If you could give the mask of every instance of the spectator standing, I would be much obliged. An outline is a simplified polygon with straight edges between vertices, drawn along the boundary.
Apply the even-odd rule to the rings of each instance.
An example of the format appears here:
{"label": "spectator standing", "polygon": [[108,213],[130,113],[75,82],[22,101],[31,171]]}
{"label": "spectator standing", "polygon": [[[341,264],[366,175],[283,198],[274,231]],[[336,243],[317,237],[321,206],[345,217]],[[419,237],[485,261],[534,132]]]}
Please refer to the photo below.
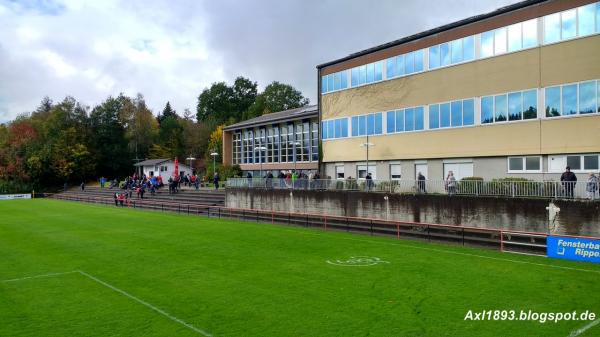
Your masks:
{"label": "spectator standing", "polygon": [[449,195],[454,195],[456,192],[456,183],[457,185],[456,179],[453,174],[453,171],[449,171],[445,181],[446,189]]}
{"label": "spectator standing", "polygon": [[249,171],[246,176],[248,184],[248,187],[251,188],[252,186],[252,175]]}
{"label": "spectator standing", "polygon": [[366,182],[366,186],[368,192],[369,191],[372,189],[372,183],[373,185],[372,178],[370,171],[365,178]]}
{"label": "spectator standing", "polygon": [[418,193],[427,193],[426,190],[426,179],[424,175],[420,172],[418,172],[418,183],[417,181],[418,189]]}
{"label": "spectator standing", "polygon": [[586,186],[586,190],[588,198],[592,200],[595,200],[596,193],[599,189],[599,179],[594,173],[590,173],[589,176]]}
{"label": "spectator standing", "polygon": [[85,189],[85,184],[83,181],[80,186],[81,188],[82,193]]}
{"label": "spectator standing", "polygon": [[220,178],[218,172],[215,172],[214,175],[213,179],[213,183],[215,187],[215,190],[218,190],[219,186],[219,182]]}
{"label": "spectator standing", "polygon": [[566,197],[569,198],[573,198],[573,193],[575,185],[577,181],[577,179],[576,175],[572,172],[571,171],[569,166],[566,166],[566,171],[562,174],[560,179],[562,183],[563,189]]}

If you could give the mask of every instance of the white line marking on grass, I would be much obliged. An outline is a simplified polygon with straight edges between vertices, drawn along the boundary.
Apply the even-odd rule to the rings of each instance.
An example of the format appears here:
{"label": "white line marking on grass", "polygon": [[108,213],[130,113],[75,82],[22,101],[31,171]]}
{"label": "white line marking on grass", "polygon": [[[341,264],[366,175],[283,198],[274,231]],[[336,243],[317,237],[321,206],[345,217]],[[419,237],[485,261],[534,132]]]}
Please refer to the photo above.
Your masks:
{"label": "white line marking on grass", "polygon": [[[437,248],[422,247],[405,244],[390,242],[380,241],[376,241],[353,238],[345,237],[339,237],[345,240],[359,241],[364,242],[380,244],[384,244],[398,246],[444,253],[467,256],[475,257],[494,260],[524,264],[532,265],[551,268],[567,270],[586,272],[596,273],[600,274],[600,270],[583,269],[563,266],[551,265],[539,263],[524,261],[480,255],[475,254],[458,252],[449,250],[435,249]],[[316,233],[312,233],[297,231],[289,229],[283,229],[281,230],[297,233],[308,235],[323,236],[323,234]]]}
{"label": "white line marking on grass", "polygon": [[5,283],[12,282],[22,281],[24,280],[40,278],[57,276],[75,273],[78,273],[78,271],[68,271],[70,272],[51,273],[38,275],[25,277],[13,279],[6,280],[2,280],[2,282],[7,282]]}
{"label": "white line marking on grass", "polygon": [[207,337],[212,337],[212,335],[192,325],[187,323],[180,319],[140,299],[128,293],[105,282],[83,271],[79,270],[77,272],[86,277],[121,294],[139,303],[160,314],[168,318],[173,321],[178,323],[198,333]]}
{"label": "white line marking on grass", "polygon": [[599,324],[600,323],[600,319],[595,319],[597,320],[593,321],[586,325],[582,327],[571,332],[571,334],[567,337],[575,337],[580,335],[591,328]]}

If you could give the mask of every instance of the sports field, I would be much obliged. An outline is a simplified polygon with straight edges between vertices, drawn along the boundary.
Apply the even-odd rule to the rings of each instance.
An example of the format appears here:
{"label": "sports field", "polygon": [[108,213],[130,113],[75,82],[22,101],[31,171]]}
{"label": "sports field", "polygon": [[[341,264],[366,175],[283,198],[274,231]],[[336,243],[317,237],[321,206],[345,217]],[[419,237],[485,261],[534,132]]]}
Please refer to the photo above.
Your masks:
{"label": "sports field", "polygon": [[541,313],[584,312],[588,310],[600,315],[600,266],[474,249],[287,226],[211,219],[50,200],[0,201],[0,336],[328,336],[519,336],[600,336],[600,325],[590,321],[539,322],[535,321],[464,321],[468,311],[499,310],[531,311]]}

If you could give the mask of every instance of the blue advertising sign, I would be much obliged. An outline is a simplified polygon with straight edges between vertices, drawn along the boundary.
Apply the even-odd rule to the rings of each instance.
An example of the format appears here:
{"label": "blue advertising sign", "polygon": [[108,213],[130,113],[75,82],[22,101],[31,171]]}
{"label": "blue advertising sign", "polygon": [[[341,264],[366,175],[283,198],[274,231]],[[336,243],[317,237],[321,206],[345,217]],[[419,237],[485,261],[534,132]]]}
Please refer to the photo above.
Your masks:
{"label": "blue advertising sign", "polygon": [[547,257],[589,262],[600,263],[600,240],[567,237],[551,236],[547,236]]}

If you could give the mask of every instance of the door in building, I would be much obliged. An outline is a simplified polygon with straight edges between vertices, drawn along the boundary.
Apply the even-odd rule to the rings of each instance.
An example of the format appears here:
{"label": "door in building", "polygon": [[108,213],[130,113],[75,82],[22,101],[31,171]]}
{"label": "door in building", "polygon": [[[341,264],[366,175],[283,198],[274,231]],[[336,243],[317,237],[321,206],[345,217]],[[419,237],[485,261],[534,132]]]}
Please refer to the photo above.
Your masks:
{"label": "door in building", "polygon": [[415,164],[415,180],[419,180],[418,179],[419,172],[424,175],[427,180],[428,178],[428,167],[426,163],[424,164]]}
{"label": "door in building", "polygon": [[444,163],[444,180],[447,176],[449,171],[453,171],[454,176],[456,180],[460,180],[466,177],[473,177],[473,162],[466,162],[464,163]]}

